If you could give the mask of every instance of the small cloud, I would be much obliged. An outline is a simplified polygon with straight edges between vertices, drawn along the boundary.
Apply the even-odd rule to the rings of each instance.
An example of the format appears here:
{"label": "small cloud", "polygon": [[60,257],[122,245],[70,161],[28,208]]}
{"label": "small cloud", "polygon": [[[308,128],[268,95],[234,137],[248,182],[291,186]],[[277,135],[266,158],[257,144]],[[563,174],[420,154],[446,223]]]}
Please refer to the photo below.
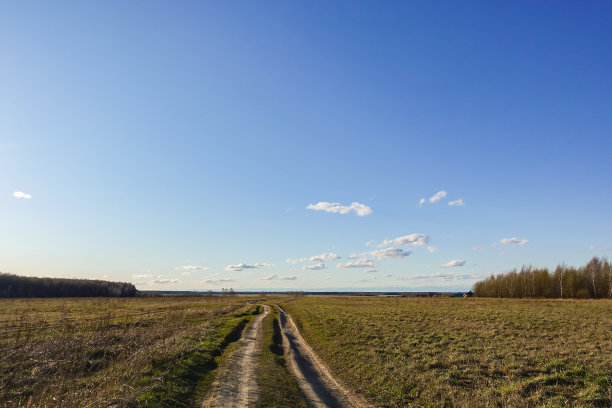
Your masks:
{"label": "small cloud", "polygon": [[274,265],[275,264],[265,263],[256,263],[255,266],[256,268],[265,267],[273,267]]}
{"label": "small cloud", "polygon": [[437,248],[432,246],[428,246],[427,248],[428,252],[433,253],[438,252],[438,249]]}
{"label": "small cloud", "polygon": [[462,280],[477,279],[481,276],[477,274],[466,274],[444,273],[438,272],[438,273],[430,275],[403,276],[397,276],[396,279],[401,280],[436,280],[449,281]]}
{"label": "small cloud", "polygon": [[224,268],[225,271],[241,271],[245,269],[254,269],[262,267],[269,267],[274,266],[273,264],[265,263],[257,263],[253,265],[246,264],[242,263],[234,265],[229,265]]}
{"label": "small cloud", "polygon": [[411,254],[411,251],[407,251],[400,248],[395,248],[392,247],[388,248],[379,250],[375,250],[365,254],[378,259],[393,258],[402,258],[407,256]]}
{"label": "small cloud", "polygon": [[279,275],[277,274],[272,274],[265,277],[259,279],[261,280],[274,280],[279,278]]}
{"label": "small cloud", "polygon": [[288,276],[282,276],[278,278],[281,280],[296,280],[300,278],[300,276],[298,275],[292,275]]}
{"label": "small cloud", "polygon": [[134,274],[131,276],[135,279],[149,279],[153,277],[151,274]]}
{"label": "small cloud", "polygon": [[380,248],[393,245],[394,246],[422,246],[426,245],[429,241],[429,236],[422,234],[411,234],[391,239],[385,239],[381,244],[375,244],[371,241],[368,243],[366,245]]}
{"label": "small cloud", "polygon": [[385,278],[389,278],[393,276],[390,274],[386,274],[382,276]]}
{"label": "small cloud", "polygon": [[375,273],[379,272],[375,269],[368,269],[370,270],[366,270],[365,273]]}
{"label": "small cloud", "polygon": [[359,282],[372,282],[378,279],[376,276],[373,277],[365,279],[361,279],[357,281]]}
{"label": "small cloud", "polygon": [[189,271],[200,270],[204,271],[209,269],[210,268],[201,266],[193,265],[186,265],[184,266],[176,267],[175,270],[180,270]]}
{"label": "small cloud", "polygon": [[435,203],[438,202],[443,198],[447,196],[447,192],[443,190],[439,191],[431,197],[429,198],[429,202],[431,203]]}
{"label": "small cloud", "polygon": [[500,240],[499,243],[503,245],[512,245],[521,246],[525,245],[528,241],[528,240],[516,238],[517,237],[512,237],[514,238],[505,238]]}
{"label": "small cloud", "polygon": [[364,216],[368,215],[372,213],[372,209],[367,205],[356,202],[351,203],[349,206],[344,206],[339,203],[321,202],[316,203],[318,204],[310,204],[305,208],[308,209],[318,211],[322,211],[332,213],[347,214],[351,212],[355,212],[359,216]]}
{"label": "small cloud", "polygon": [[505,252],[504,251],[500,251],[499,254],[500,256],[504,256],[505,254]]}
{"label": "small cloud", "polygon": [[421,207],[425,204],[426,200],[425,198],[421,198],[419,201],[419,207]]}
{"label": "small cloud", "polygon": [[441,267],[446,268],[457,267],[464,266],[465,264],[465,260],[459,259],[455,259],[443,265],[441,265]]}
{"label": "small cloud", "polygon": [[451,201],[447,204],[450,206],[465,206],[465,202],[461,199],[459,199],[457,200]]}
{"label": "small cloud", "polygon": [[32,197],[32,195],[21,191],[16,191],[14,192],[13,193],[13,197],[17,198],[18,199],[31,199]]}
{"label": "small cloud", "polygon": [[324,263],[320,262],[314,265],[307,265],[302,267],[302,269],[307,270],[322,270],[326,268],[326,266]]}
{"label": "small cloud", "polygon": [[349,262],[342,264],[338,264],[337,267],[340,268],[360,268],[362,267],[371,268],[375,266],[373,261],[365,258],[362,258],[355,261]]}
{"label": "small cloud", "polygon": [[180,280],[176,279],[157,279],[153,281],[153,283],[161,285],[172,285],[179,284],[180,282]]}
{"label": "small cloud", "polygon": [[483,247],[473,247],[472,250],[475,251],[485,251],[485,248]]}
{"label": "small cloud", "polygon": [[229,278],[210,279],[205,280],[203,281],[204,283],[213,284],[217,285],[218,284],[236,281],[238,279],[234,277],[227,277]]}
{"label": "small cloud", "polygon": [[340,259],[341,257],[334,253],[323,253],[325,254],[316,255],[306,258],[293,259],[289,258],[285,261],[288,263],[295,264],[301,262],[320,262]]}
{"label": "small cloud", "polygon": [[190,276],[191,274],[191,272],[189,271],[185,271],[180,274],[183,276]]}

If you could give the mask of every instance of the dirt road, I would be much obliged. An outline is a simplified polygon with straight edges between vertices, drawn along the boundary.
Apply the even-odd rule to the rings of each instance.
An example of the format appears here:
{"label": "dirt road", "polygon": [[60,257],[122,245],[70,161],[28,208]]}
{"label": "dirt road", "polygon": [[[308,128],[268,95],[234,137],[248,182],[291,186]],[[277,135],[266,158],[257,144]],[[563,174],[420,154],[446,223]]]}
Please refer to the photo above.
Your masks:
{"label": "dirt road", "polygon": [[321,408],[325,407],[334,408],[365,408],[370,406],[363,399],[343,386],[331,373],[327,367],[304,340],[290,316],[281,307],[275,306],[279,313],[279,318],[286,358],[293,372],[302,391],[305,395],[311,407]]}
{"label": "dirt road", "polygon": [[237,350],[230,355],[229,360],[213,385],[210,398],[206,399],[202,406],[208,408],[236,408],[251,407],[255,405],[258,399],[258,393],[256,377],[256,370],[261,341],[261,322],[270,311],[269,306],[264,306],[264,312],[253,319],[244,331]]}

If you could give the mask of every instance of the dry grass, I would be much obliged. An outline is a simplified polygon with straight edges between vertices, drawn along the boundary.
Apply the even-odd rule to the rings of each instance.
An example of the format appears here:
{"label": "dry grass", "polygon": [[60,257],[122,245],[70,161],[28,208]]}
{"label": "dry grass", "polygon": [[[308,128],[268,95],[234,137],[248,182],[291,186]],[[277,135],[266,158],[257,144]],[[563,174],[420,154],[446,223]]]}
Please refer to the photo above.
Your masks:
{"label": "dry grass", "polygon": [[[253,309],[245,297],[133,298],[127,299],[105,298],[0,300],[0,406],[59,407],[163,406],[180,405],[195,397],[196,383],[204,371],[194,371],[194,364],[211,360],[236,326],[243,325],[248,316],[245,312]],[[173,397],[178,400],[160,402],[159,393]]]}
{"label": "dry grass", "polygon": [[434,299],[335,297],[310,296],[285,303],[305,338],[341,379],[360,392],[376,406],[387,407],[421,406],[436,407],[510,407],[551,406],[612,407],[612,301],[584,301],[485,299]]}

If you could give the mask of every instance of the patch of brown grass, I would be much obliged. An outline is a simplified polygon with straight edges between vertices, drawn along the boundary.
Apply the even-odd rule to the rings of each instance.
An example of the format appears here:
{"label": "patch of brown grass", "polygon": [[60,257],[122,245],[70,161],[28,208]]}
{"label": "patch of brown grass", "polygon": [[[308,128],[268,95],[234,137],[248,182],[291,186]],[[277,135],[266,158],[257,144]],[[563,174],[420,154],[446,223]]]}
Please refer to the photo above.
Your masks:
{"label": "patch of brown grass", "polygon": [[374,405],[383,407],[432,406],[489,407],[582,406],[587,407],[612,406],[612,301],[477,299],[433,299],[340,297],[309,296],[285,303],[306,339],[341,379],[366,396]]}
{"label": "patch of brown grass", "polygon": [[[87,406],[91,407],[136,406],[140,397],[156,386],[156,380],[150,378],[151,367],[168,366],[167,362],[180,359],[198,344],[205,344],[206,338],[213,338],[220,328],[219,323],[224,317],[252,308],[244,297],[165,297],[120,299],[114,298],[36,299],[0,300],[0,406]],[[162,371],[157,382],[164,380]]]}

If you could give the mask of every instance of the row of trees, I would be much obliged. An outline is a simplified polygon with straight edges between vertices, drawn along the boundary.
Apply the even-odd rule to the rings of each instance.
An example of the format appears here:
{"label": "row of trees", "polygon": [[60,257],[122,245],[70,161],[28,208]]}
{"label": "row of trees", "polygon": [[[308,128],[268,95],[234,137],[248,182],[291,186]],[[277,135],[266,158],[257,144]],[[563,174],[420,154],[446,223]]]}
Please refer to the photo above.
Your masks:
{"label": "row of trees", "polygon": [[34,297],[131,297],[138,296],[138,292],[132,283],[115,282],[98,280],[51,278],[26,277],[9,274],[0,273],[0,297],[5,298]]}
{"label": "row of trees", "polygon": [[607,259],[594,257],[585,266],[578,268],[560,265],[552,272],[544,268],[535,268],[531,266],[525,266],[519,271],[515,270],[497,275],[492,275],[487,279],[477,282],[474,286],[473,291],[475,295],[481,297],[530,298],[612,298],[612,275],[611,264]]}

